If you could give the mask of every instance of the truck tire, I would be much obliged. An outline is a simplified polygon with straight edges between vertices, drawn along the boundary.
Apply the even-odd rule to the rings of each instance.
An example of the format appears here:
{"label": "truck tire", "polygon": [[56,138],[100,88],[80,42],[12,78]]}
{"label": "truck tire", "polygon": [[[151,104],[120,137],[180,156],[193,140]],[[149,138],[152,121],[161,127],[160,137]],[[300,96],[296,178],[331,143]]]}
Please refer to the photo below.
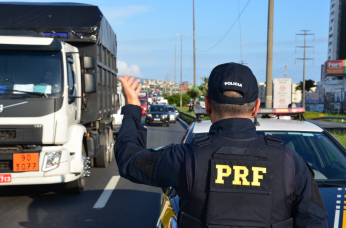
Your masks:
{"label": "truck tire", "polygon": [[170,122],[169,120],[166,124],[166,127],[169,127],[170,126]]}
{"label": "truck tire", "polygon": [[114,151],[113,153],[114,146],[114,142],[112,129],[109,127],[108,129],[107,127],[108,135],[108,143],[109,147],[108,151],[109,149],[108,156],[108,162],[111,163],[113,159],[113,157]]}
{"label": "truck tire", "polygon": [[[65,186],[66,192],[70,194],[80,194],[84,191],[85,185],[85,178],[84,173],[82,173],[80,178],[71,182],[66,183]],[[82,156],[83,166],[84,168],[86,155],[85,149],[83,144],[82,146]]]}
{"label": "truck tire", "polygon": [[99,153],[95,159],[95,166],[98,167],[102,167],[106,168],[108,165],[108,157],[107,146],[105,145],[100,145],[100,149]]}

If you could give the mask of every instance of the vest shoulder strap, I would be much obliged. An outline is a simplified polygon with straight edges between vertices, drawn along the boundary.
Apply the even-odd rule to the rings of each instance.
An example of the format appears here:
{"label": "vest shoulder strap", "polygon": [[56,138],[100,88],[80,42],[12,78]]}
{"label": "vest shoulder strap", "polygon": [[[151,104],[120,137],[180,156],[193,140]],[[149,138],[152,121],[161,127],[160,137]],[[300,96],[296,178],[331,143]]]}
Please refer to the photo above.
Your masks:
{"label": "vest shoulder strap", "polygon": [[267,145],[279,148],[281,148],[283,144],[283,141],[280,139],[276,137],[272,136],[265,136],[266,143]]}
{"label": "vest shoulder strap", "polygon": [[205,136],[205,137],[200,138],[193,141],[194,145],[198,148],[206,146],[210,144],[211,144],[211,138],[209,136]]}

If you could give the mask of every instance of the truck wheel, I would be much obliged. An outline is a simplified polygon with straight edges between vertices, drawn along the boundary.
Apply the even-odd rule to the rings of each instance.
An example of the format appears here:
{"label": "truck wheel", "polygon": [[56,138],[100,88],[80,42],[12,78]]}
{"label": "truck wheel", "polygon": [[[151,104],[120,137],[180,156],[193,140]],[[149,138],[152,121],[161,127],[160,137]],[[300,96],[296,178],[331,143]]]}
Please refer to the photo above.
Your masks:
{"label": "truck wheel", "polygon": [[105,131],[104,134],[105,137],[100,137],[103,138],[104,138],[105,141],[104,142],[100,142],[100,150],[98,154],[95,158],[95,163],[96,167],[102,167],[106,168],[108,165],[108,155],[107,142],[108,134],[107,136],[107,131]]}
{"label": "truck wheel", "polygon": [[108,153],[107,146],[105,145],[100,145],[100,149],[99,153],[96,157],[95,159],[95,163],[96,167],[102,167],[106,168],[108,165]]}
{"label": "truck wheel", "polygon": [[170,122],[169,120],[166,124],[166,127],[169,127],[170,126]]}
{"label": "truck wheel", "polygon": [[151,125],[147,122],[146,121],[145,126],[149,126]]}
{"label": "truck wheel", "polygon": [[[85,178],[84,173],[82,173],[80,178],[71,182],[66,183],[65,186],[66,192],[70,194],[80,194],[84,191],[85,185]],[[86,154],[85,149],[83,144],[82,146],[82,155],[83,167],[85,166],[86,162]]]}
{"label": "truck wheel", "polygon": [[108,155],[108,162],[111,163],[113,159],[113,154],[114,144],[113,133],[111,128],[107,128],[108,132],[108,146],[109,144],[108,152],[109,150]]}

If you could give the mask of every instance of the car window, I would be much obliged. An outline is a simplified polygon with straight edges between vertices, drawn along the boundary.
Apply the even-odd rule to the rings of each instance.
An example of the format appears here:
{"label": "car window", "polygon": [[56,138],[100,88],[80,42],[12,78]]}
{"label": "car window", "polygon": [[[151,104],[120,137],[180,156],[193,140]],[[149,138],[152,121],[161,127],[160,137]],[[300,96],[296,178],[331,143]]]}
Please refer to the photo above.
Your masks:
{"label": "car window", "polygon": [[168,111],[174,112],[174,108],[170,108],[169,106]]}
{"label": "car window", "polygon": [[144,100],[140,100],[140,104],[141,106],[146,105],[147,102]]}
{"label": "car window", "polygon": [[346,181],[346,158],[345,154],[325,133],[321,132],[288,132],[266,131],[256,131],[260,135],[268,135],[278,137],[285,142],[286,145],[296,152],[310,165],[314,172],[316,181],[317,182],[326,180],[335,182],[340,181]]}
{"label": "car window", "polygon": [[163,106],[151,106],[150,109],[151,112],[168,112],[167,109],[167,107]]}

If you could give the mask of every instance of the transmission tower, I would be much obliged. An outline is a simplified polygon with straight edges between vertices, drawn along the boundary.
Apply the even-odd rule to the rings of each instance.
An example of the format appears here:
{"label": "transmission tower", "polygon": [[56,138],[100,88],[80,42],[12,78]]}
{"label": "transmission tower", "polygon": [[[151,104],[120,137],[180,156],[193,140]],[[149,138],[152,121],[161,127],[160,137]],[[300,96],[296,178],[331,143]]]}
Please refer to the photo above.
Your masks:
{"label": "transmission tower", "polygon": [[306,36],[311,35],[316,35],[313,33],[306,33],[311,30],[300,30],[305,33],[297,34],[296,33],[296,37],[298,35],[303,35],[304,37],[304,46],[296,46],[296,48],[304,48],[304,57],[302,58],[296,58],[296,60],[303,60],[303,83],[302,94],[303,98],[302,107],[305,108],[305,61],[308,60],[314,60],[314,58],[306,58],[306,48],[314,48],[314,46],[306,46]]}

